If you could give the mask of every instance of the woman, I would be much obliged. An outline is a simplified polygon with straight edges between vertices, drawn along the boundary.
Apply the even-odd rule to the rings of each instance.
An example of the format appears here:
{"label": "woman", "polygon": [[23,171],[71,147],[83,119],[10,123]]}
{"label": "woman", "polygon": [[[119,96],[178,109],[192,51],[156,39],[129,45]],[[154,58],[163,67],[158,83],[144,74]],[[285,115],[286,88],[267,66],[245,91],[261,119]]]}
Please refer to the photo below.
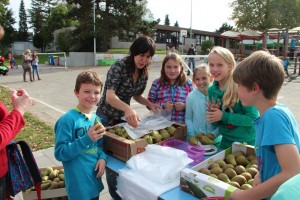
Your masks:
{"label": "woman", "polygon": [[149,64],[151,63],[151,59],[155,52],[155,42],[149,36],[141,36],[134,41],[130,48],[130,54],[126,57],[113,64],[108,72],[102,97],[98,105],[97,114],[101,119],[104,126],[112,126],[122,122],[121,117],[125,116],[126,121],[133,127],[136,128],[140,119],[138,115],[130,106],[130,102],[132,97],[139,103],[148,107],[149,109],[154,111],[157,106],[146,99],[143,95],[144,90],[145,90],[148,78]]}
{"label": "woman", "polygon": [[31,64],[32,60],[30,53],[32,52],[28,49],[26,49],[22,57],[22,61],[23,73],[23,81],[26,82],[27,82],[26,79],[26,72],[28,72],[29,73],[29,77],[31,82],[33,81],[32,74],[32,68]]}
{"label": "woman", "polygon": [[[134,41],[130,48],[130,54],[126,57],[113,64],[108,72],[102,97],[98,105],[97,114],[100,118],[103,125],[107,127],[123,122],[124,121],[120,118],[124,116],[129,125],[135,128],[138,126],[138,122],[141,120],[138,115],[130,106],[130,101],[132,97],[139,103],[148,107],[149,109],[154,111],[157,106],[146,99],[143,95],[147,83],[148,77],[149,66],[151,62],[151,59],[155,53],[155,44],[154,40],[147,36],[141,36]],[[114,200],[121,199],[116,192],[116,174],[106,170],[106,176],[110,194]]]}

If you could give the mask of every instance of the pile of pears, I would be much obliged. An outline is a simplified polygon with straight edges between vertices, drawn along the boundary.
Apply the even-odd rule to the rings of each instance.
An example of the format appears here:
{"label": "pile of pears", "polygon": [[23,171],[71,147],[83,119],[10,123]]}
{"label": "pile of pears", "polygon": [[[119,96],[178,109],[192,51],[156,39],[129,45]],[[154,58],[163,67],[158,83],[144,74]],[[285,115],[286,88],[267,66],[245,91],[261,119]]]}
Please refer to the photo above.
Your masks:
{"label": "pile of pears", "polygon": [[[65,188],[64,173],[64,169],[53,169],[52,167],[48,167],[41,171],[42,179],[41,189],[44,190],[50,190],[54,189]],[[29,189],[29,191],[33,191],[36,189],[33,187]]]}
{"label": "pile of pears", "polygon": [[189,143],[194,145],[198,145],[198,141],[200,141],[202,145],[213,145],[215,144],[214,140],[215,138],[214,134],[210,133],[205,134],[201,132],[196,135],[198,136],[193,136],[189,137]]}
{"label": "pile of pears", "polygon": [[242,151],[238,150],[233,153],[226,155],[224,160],[217,160],[208,166],[208,168],[200,168],[199,172],[213,177],[229,184],[238,188],[242,190],[246,190],[247,189],[252,188],[254,176],[258,173],[258,169],[256,157],[254,154],[247,155]]}
{"label": "pile of pears", "polygon": [[[175,126],[172,125],[163,129],[157,130],[158,131],[153,130],[148,134],[143,136],[142,138],[146,140],[148,144],[155,144],[161,142],[170,138],[173,136],[176,130]],[[116,126],[108,130],[108,132],[115,134],[126,139],[132,140],[130,139],[133,139],[129,136],[124,127],[118,127]]]}

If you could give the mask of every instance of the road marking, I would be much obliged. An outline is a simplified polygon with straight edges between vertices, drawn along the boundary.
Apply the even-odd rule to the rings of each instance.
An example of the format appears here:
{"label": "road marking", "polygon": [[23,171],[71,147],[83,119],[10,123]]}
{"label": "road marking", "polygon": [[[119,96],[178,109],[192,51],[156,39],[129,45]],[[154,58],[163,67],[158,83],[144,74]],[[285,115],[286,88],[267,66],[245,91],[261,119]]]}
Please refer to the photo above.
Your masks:
{"label": "road marking", "polygon": [[46,103],[37,99],[31,97],[31,99],[37,102],[50,108],[62,114],[66,113],[64,112],[66,111],[63,111]]}

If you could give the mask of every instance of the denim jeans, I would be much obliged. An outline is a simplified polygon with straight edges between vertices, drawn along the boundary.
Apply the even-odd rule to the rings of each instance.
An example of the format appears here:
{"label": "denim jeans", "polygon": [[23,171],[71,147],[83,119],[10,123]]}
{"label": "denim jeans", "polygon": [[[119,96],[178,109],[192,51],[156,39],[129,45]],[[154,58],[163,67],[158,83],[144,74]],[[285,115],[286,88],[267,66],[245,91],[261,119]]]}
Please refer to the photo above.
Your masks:
{"label": "denim jeans", "polygon": [[[191,70],[193,72],[195,68],[195,62],[194,58],[189,58],[188,62],[188,66]],[[188,69],[188,74],[190,74],[190,72]]]}
{"label": "denim jeans", "polygon": [[4,176],[0,178],[0,200],[5,200],[6,198],[6,181],[5,177],[6,177],[4,174]]}
{"label": "denim jeans", "polygon": [[34,77],[35,71],[38,79],[40,78],[39,74],[38,65],[32,65],[32,71],[33,69],[32,73],[33,79]]}

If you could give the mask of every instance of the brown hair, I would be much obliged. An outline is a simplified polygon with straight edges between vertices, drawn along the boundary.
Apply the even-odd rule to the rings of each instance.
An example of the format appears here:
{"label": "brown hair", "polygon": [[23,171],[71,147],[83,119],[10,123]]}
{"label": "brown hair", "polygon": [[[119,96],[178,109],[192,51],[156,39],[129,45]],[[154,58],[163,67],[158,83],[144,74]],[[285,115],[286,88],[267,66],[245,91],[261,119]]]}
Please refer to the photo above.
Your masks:
{"label": "brown hair", "polygon": [[75,87],[75,91],[78,92],[79,92],[82,83],[83,84],[94,84],[96,86],[100,86],[100,91],[102,90],[103,84],[100,78],[96,72],[92,71],[83,71],[85,72],[81,72],[77,77]]}
{"label": "brown hair", "polygon": [[161,74],[160,80],[159,81],[161,85],[168,85],[170,82],[167,76],[166,75],[165,70],[165,66],[166,62],[170,60],[174,60],[174,61],[178,62],[181,68],[180,74],[175,81],[175,85],[176,84],[181,86],[185,84],[188,79],[188,78],[184,70],[184,66],[183,62],[184,62],[180,56],[176,53],[172,52],[168,54],[167,54],[164,59],[162,63]]}
{"label": "brown hair", "polygon": [[280,59],[266,51],[256,51],[248,57],[238,64],[233,74],[233,78],[236,83],[244,86],[250,90],[252,89],[254,83],[257,83],[263,92],[264,98],[269,99],[276,98],[280,89],[281,89],[284,79],[285,74],[282,62]]}

